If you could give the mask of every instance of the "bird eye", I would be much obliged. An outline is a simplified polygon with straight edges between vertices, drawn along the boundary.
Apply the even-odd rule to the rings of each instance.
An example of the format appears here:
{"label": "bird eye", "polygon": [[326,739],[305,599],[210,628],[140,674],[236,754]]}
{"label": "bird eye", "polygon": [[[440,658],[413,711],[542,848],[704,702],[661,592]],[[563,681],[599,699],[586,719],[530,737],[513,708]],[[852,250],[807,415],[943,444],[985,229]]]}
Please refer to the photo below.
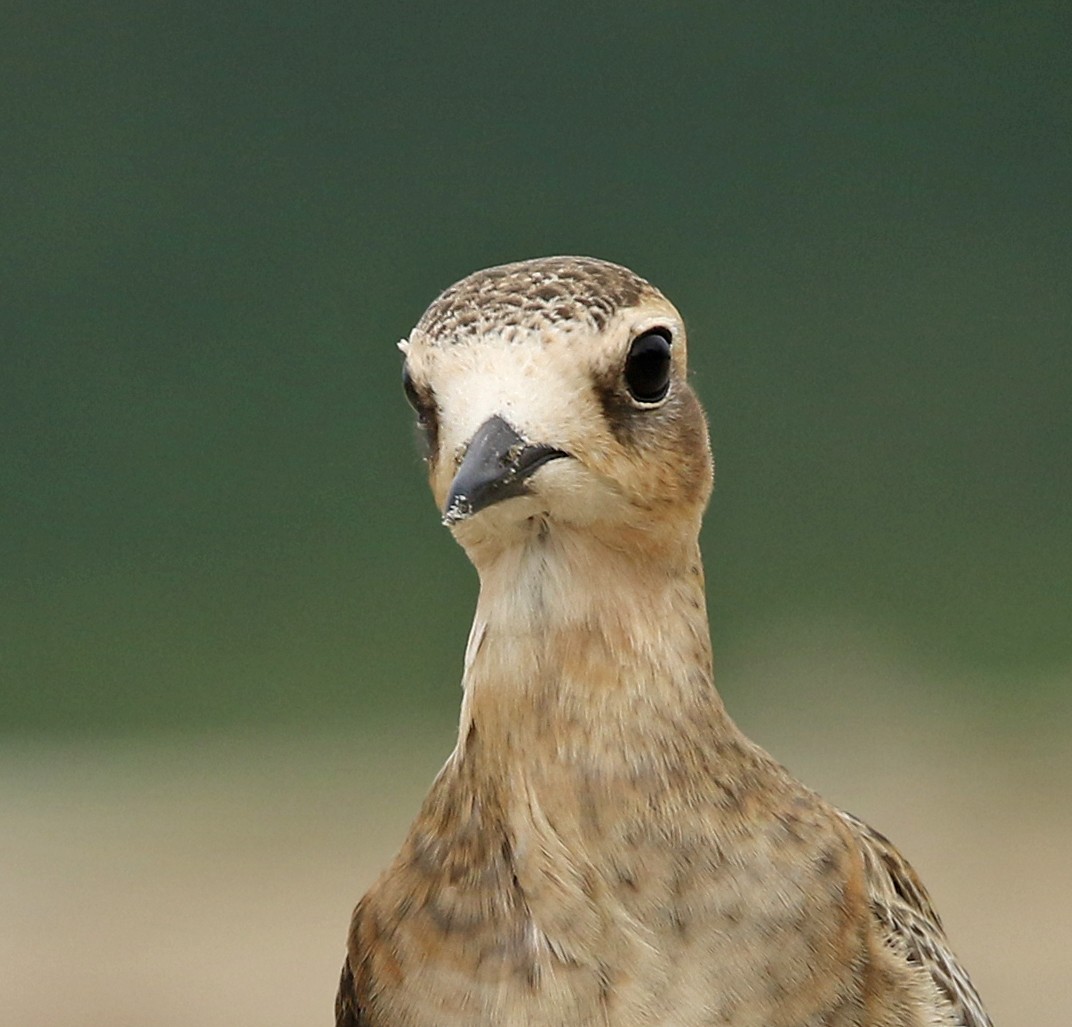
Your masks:
{"label": "bird eye", "polygon": [[643,333],[632,342],[626,361],[624,375],[630,395],[638,402],[648,404],[660,402],[666,395],[669,387],[671,364],[671,341],[667,329],[658,328]]}
{"label": "bird eye", "polygon": [[425,457],[430,460],[434,459],[438,436],[438,415],[434,399],[422,393],[416,386],[407,366],[403,365],[402,383],[406,399],[417,415],[417,425]]}
{"label": "bird eye", "polygon": [[408,367],[404,365],[403,368],[402,381],[404,393],[407,401],[414,410],[419,414],[423,403],[414,383]]}

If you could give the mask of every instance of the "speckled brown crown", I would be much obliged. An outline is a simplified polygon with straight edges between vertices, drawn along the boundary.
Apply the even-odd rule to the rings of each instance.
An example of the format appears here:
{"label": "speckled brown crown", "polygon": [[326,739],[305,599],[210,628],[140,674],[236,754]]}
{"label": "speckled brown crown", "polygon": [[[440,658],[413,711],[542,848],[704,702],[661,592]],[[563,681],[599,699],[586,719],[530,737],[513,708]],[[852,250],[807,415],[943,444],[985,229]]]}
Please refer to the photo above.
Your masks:
{"label": "speckled brown crown", "polygon": [[654,286],[625,267],[595,258],[572,256],[554,256],[501,265],[475,272],[446,289],[429,307],[414,329],[430,345],[449,345],[481,334],[492,328],[500,332],[523,327],[527,331],[540,331],[570,323],[600,332],[619,309],[637,304],[643,297],[660,295]]}

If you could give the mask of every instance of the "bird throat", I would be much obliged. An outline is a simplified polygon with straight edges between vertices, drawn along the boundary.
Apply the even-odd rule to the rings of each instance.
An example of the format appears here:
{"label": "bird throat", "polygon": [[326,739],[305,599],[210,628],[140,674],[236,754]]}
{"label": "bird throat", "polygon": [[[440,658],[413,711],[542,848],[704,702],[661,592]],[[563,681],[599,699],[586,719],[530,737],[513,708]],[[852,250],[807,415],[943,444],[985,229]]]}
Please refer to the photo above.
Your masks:
{"label": "bird throat", "polygon": [[524,544],[502,550],[493,561],[480,567],[481,592],[466,654],[460,749],[473,729],[482,737],[482,748],[505,766],[529,762],[537,752],[542,759],[581,769],[666,761],[665,735],[721,726],[726,717],[713,683],[702,566],[697,544],[655,558],[639,550],[603,546],[588,536],[553,530]]}

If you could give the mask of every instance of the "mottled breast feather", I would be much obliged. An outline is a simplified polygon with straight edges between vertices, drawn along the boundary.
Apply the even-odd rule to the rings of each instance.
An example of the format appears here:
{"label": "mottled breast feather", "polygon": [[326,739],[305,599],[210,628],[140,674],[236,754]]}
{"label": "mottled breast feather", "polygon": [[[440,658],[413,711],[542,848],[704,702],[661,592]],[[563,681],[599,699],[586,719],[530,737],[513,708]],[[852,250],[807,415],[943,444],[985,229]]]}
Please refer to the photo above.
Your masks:
{"label": "mottled breast feather", "polygon": [[493,331],[508,338],[512,330],[521,329],[526,333],[571,324],[600,332],[618,310],[636,305],[645,295],[660,295],[652,285],[625,267],[590,257],[566,256],[533,259],[480,270],[449,287],[433,302],[414,329],[428,345],[448,345],[465,341]]}

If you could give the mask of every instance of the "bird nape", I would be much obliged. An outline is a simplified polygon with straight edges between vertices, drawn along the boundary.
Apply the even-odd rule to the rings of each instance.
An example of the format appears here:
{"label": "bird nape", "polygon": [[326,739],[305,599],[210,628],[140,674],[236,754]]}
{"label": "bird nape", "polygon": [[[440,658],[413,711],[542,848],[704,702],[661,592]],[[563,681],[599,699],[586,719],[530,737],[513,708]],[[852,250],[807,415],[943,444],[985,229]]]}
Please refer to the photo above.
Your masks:
{"label": "bird nape", "polygon": [[354,911],[336,1009],[336,1027],[730,1025],[734,1027],[987,1027],[989,1020],[915,872],[884,837],[815,795],[738,730],[714,688],[698,534],[713,479],[706,419],[687,378],[687,343],[683,318],[655,287],[625,268],[592,258],[554,257],[490,268],[463,279],[434,300],[402,347],[405,390],[426,440],[428,476],[440,514],[479,572],[480,592],[465,659],[459,738],[394,860]]}

